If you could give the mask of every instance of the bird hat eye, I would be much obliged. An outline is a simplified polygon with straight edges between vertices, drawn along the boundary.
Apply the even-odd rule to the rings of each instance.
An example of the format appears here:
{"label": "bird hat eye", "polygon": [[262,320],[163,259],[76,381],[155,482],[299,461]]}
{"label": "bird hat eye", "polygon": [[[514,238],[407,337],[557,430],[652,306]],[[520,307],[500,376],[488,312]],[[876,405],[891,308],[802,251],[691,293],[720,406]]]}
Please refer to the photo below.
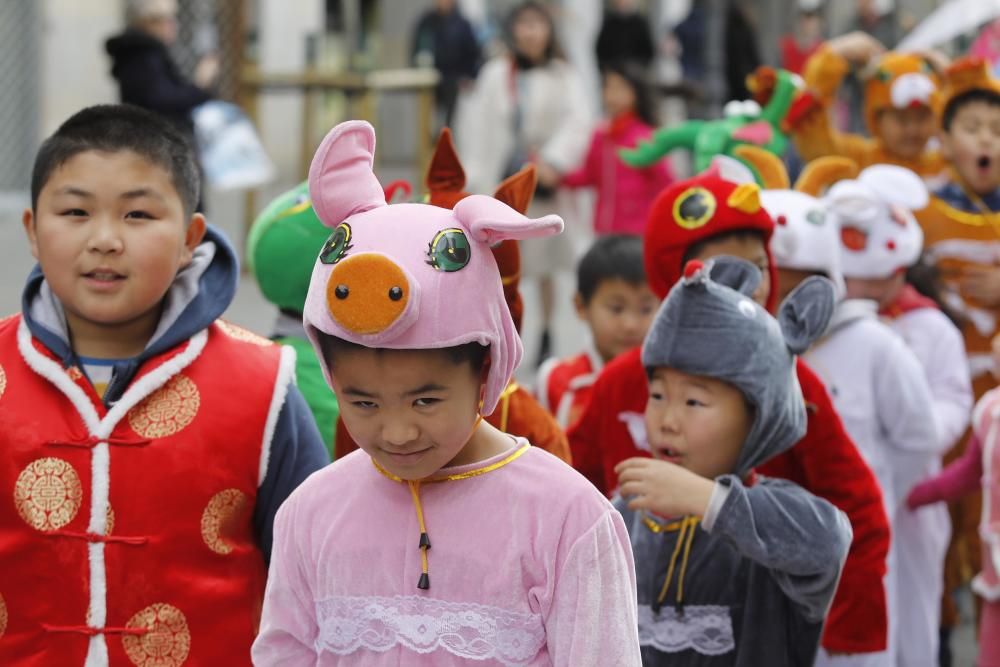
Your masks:
{"label": "bird hat eye", "polygon": [[677,199],[674,204],[673,211],[674,220],[682,228],[692,230],[704,226],[715,214],[717,204],[714,195],[705,188],[693,187],[684,191]]}

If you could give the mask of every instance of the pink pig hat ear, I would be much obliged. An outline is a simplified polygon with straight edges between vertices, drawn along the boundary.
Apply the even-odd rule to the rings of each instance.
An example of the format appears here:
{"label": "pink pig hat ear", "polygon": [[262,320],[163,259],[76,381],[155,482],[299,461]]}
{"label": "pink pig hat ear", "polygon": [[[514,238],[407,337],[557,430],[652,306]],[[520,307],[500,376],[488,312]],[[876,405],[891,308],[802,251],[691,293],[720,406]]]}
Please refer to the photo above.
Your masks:
{"label": "pink pig hat ear", "polygon": [[520,240],[550,236],[560,233],[564,227],[563,219],[556,215],[549,215],[535,219],[526,217],[495,198],[483,195],[470,195],[456,204],[453,211],[455,216],[470,232],[474,240],[492,245],[501,241],[512,239]]}
{"label": "pink pig hat ear", "polygon": [[323,224],[334,228],[350,216],[386,205],[384,192],[373,171],[375,140],[374,128],[365,121],[352,120],[337,125],[329,132],[320,145],[311,163],[308,180],[310,196],[314,210]]}

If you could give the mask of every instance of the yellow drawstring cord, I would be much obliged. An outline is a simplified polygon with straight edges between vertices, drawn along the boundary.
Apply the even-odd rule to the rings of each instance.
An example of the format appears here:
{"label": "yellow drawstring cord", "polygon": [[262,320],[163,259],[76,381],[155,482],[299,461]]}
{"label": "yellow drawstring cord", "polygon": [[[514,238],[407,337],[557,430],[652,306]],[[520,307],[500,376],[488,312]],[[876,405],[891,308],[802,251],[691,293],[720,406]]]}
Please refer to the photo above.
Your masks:
{"label": "yellow drawstring cord", "polygon": [[425,523],[419,492],[420,481],[408,481],[409,489],[415,506],[420,533],[419,548],[421,552],[422,572],[417,585],[418,589],[425,590],[429,590],[429,571],[427,551],[431,546]]}
{"label": "yellow drawstring cord", "polygon": [[[422,571],[417,586],[419,590],[428,590],[430,586],[429,577],[429,564],[427,552],[431,545],[424,518],[422,506],[419,493],[420,485],[420,480],[409,480],[408,485],[417,515],[418,525],[420,529],[419,547],[421,554]],[[473,434],[483,420],[483,416],[479,413],[472,429]]]}
{"label": "yellow drawstring cord", "polygon": [[694,537],[699,519],[695,517],[686,517],[681,520],[679,527],[679,535],[669,564],[667,573],[654,607],[654,612],[659,612],[666,598],[673,576],[678,557],[683,549],[684,553],[681,565],[676,602],[678,609],[683,608],[683,587],[686,570]]}

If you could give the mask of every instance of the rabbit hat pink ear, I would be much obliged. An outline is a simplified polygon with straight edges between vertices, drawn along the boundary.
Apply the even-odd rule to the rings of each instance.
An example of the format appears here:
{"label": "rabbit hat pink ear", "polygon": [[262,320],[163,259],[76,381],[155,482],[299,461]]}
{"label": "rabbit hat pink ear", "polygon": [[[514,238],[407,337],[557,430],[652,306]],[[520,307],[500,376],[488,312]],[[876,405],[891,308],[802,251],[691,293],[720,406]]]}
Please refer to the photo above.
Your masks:
{"label": "rabbit hat pink ear", "polygon": [[353,215],[386,205],[384,192],[373,171],[375,142],[375,131],[368,122],[355,120],[342,123],[333,128],[323,140],[312,161],[308,179],[310,196],[315,212],[325,226],[334,227]]}

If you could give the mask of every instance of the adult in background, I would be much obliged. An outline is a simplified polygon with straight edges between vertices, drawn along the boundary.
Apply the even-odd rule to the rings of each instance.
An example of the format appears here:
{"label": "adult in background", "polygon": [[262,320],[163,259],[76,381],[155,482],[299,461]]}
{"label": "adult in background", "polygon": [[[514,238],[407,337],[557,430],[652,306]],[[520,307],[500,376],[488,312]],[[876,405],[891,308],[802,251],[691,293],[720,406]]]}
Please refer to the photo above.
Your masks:
{"label": "adult in background", "polygon": [[639,63],[645,67],[650,67],[655,54],[655,49],[648,20],[638,9],[635,0],[615,0],[604,14],[602,26],[596,44],[597,62],[602,69],[610,63],[627,61]]}
{"label": "adult in background", "polygon": [[[469,191],[481,193],[492,192],[494,185],[530,162],[538,166],[539,186],[527,215],[534,217],[555,212],[565,213],[571,204],[566,193],[556,190],[561,175],[580,163],[588,146],[594,119],[580,74],[565,59],[556,38],[554,22],[545,5],[532,1],[518,3],[508,16],[505,29],[508,51],[489,60],[483,67],[473,88],[458,107],[456,134],[459,150],[465,163]],[[556,275],[572,273],[578,255],[582,255],[585,239],[574,238],[585,232],[572,225],[560,236],[521,241],[523,278],[539,286],[542,318],[525,316],[526,358],[545,359],[551,352],[550,322],[556,303]],[[528,326],[540,328],[540,352],[534,351]],[[571,294],[560,295],[569,305]]]}
{"label": "adult in background", "polygon": [[445,126],[451,126],[459,90],[462,85],[475,79],[481,63],[481,51],[471,24],[460,12],[454,0],[435,0],[433,8],[422,15],[415,28],[411,52],[411,62],[415,65],[434,65],[441,77],[435,92],[438,111]]}
{"label": "adult in background", "polygon": [[112,76],[118,81],[120,101],[147,109],[164,117],[182,129],[188,138],[193,138],[194,126],[191,116],[192,109],[212,98],[210,90],[219,73],[219,61],[216,55],[207,55],[199,61],[192,80],[188,80],[177,67],[168,50],[178,37],[177,0],[130,0],[127,5],[127,26],[125,32],[106,41],[106,50],[112,60]]}

